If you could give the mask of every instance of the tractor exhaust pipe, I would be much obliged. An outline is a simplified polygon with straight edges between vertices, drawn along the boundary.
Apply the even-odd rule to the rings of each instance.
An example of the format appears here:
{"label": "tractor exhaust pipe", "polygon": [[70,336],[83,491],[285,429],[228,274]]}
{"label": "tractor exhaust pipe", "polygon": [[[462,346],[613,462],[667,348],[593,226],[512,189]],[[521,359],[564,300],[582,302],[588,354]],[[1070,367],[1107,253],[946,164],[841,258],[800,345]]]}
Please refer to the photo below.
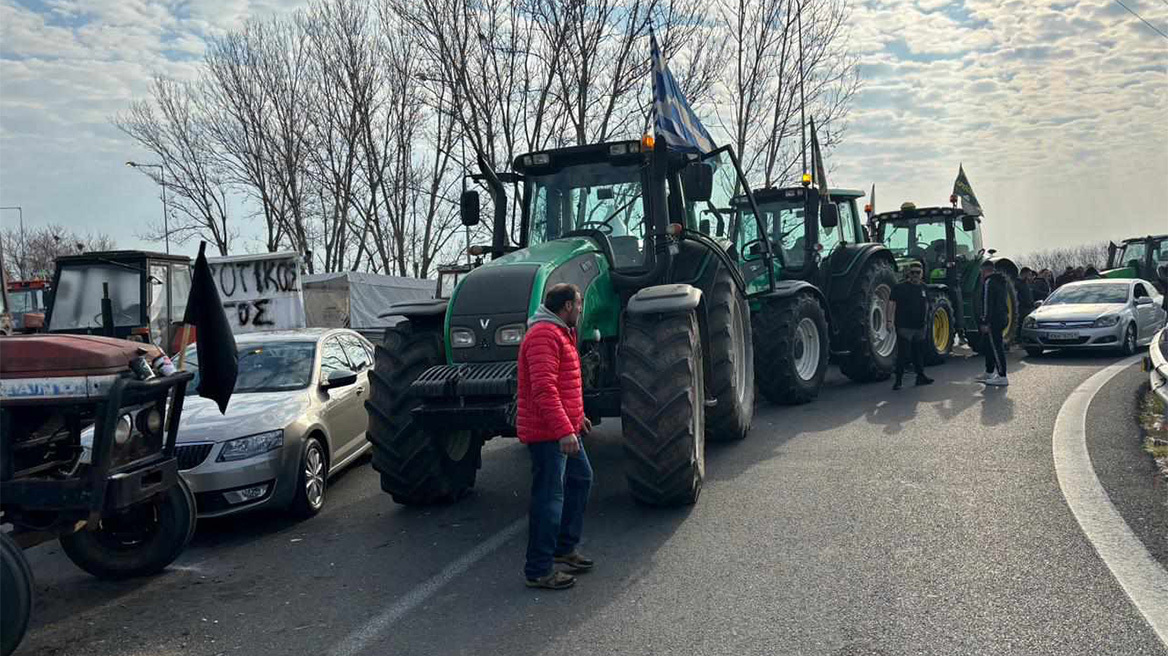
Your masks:
{"label": "tractor exhaust pipe", "polygon": [[506,219],[506,195],[505,188],[492,167],[488,165],[480,153],[478,159],[479,168],[493,203],[492,243],[490,252],[493,259],[501,257],[506,254],[508,245]]}

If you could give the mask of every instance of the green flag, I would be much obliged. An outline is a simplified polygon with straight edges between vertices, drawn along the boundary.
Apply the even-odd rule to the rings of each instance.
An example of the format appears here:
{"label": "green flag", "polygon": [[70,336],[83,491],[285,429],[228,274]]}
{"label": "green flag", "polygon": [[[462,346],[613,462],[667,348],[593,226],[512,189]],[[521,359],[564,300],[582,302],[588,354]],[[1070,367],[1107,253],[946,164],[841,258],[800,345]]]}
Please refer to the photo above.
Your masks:
{"label": "green flag", "polygon": [[959,172],[954,184],[952,193],[960,199],[962,209],[968,214],[981,217],[984,213],[974,193],[961,164],[959,164]]}

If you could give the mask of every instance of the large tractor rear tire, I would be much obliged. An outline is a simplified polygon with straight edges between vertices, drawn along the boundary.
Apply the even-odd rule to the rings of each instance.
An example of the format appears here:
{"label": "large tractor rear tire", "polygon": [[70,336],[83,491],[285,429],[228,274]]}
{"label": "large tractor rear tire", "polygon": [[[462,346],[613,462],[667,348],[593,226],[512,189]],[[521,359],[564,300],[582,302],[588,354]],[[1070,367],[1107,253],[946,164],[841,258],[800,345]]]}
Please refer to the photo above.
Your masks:
{"label": "large tractor rear tire", "polygon": [[951,355],[956,336],[956,318],[952,303],[946,294],[937,292],[929,292],[929,310],[928,329],[926,333],[926,339],[928,346],[925,352],[925,365],[931,365],[942,364]]}
{"label": "large tractor rear tire", "polygon": [[898,280],[891,266],[883,260],[871,260],[865,266],[854,286],[853,290],[844,307],[839,310],[843,320],[840,331],[844,340],[843,349],[849,353],[840,360],[841,373],[854,381],[865,382],[884,380],[890,376],[895,364],[896,352],[896,333],[888,324],[891,292]]}
{"label": "large tractor rear tire", "polygon": [[621,411],[627,478],[631,493],[637,501],[653,506],[675,506],[695,503],[700,495],[704,477],[704,411],[705,399],[702,350],[697,315],[691,312],[662,315],[626,315],[621,346]]}
{"label": "large tractor rear tire", "polygon": [[443,343],[440,330],[417,328],[408,320],[386,330],[384,342],[376,346],[374,370],[370,374],[371,395],[366,405],[369,415],[368,439],[373,445],[373,466],[380,474],[382,489],[401,505],[427,505],[456,501],[473,487],[481,461],[482,437],[469,431],[428,432],[413,418],[412,410],[421,403],[410,393],[410,385],[428,368],[445,363]]}
{"label": "large tractor rear tire", "polygon": [[708,304],[709,356],[711,395],[717,403],[705,413],[707,437],[710,441],[724,442],[743,440],[750,428],[753,415],[755,392],[754,358],[749,304],[738,293],[732,277],[726,268],[720,266],[711,291],[705,298]]}
{"label": "large tractor rear tire", "polygon": [[793,405],[809,402],[818,396],[829,364],[829,345],[828,326],[822,305],[811,294],[799,294],[791,298],[771,303],[752,315],[755,344],[755,369],[760,393],[771,403]]}
{"label": "large tractor rear tire", "polygon": [[180,555],[193,536],[196,519],[195,499],[185,481],[179,476],[176,484],[161,494],[158,499],[133,506],[113,516],[103,517],[97,530],[84,529],[60,538],[60,544],[67,557],[79,567],[99,579],[118,580],[155,574],[163,570]]}
{"label": "large tractor rear tire", "polygon": [[34,594],[32,570],[21,549],[7,533],[0,533],[0,653],[4,656],[12,654],[22,641],[28,626]]}

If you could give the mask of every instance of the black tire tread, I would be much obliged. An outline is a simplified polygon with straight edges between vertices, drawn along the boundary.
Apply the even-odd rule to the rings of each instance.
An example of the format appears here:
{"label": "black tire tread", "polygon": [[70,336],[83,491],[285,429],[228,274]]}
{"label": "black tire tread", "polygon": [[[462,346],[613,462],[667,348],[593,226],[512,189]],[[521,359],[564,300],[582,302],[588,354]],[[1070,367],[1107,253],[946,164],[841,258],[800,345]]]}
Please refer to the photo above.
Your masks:
{"label": "black tire tread", "polygon": [[[0,532],[0,556],[3,560],[4,579],[3,586],[3,603],[0,610],[3,614],[2,627],[0,631],[0,653],[6,656],[14,652],[21,642],[27,630],[34,599],[34,579],[30,564],[20,548],[8,534]],[[7,580],[8,575],[12,577],[11,581]]]}
{"label": "black tire tread", "polygon": [[386,330],[384,342],[375,346],[375,365],[369,376],[371,393],[366,405],[369,416],[368,438],[372,445],[372,462],[374,469],[380,473],[381,487],[401,505],[426,505],[451,502],[461,497],[474,485],[482,442],[476,439],[466,457],[457,462],[451,461],[433,440],[413,419],[411,411],[420,404],[408,391],[412,382],[428,368],[446,362],[440,330],[414,327],[410,321],[404,321]]}
{"label": "black tire tread", "polygon": [[692,456],[696,440],[703,439],[704,389],[702,374],[701,342],[696,314],[690,312],[683,314],[636,316],[626,315],[621,345],[621,408],[626,474],[630,491],[638,502],[656,506],[675,506],[695,503],[701,491],[704,463],[696,462]]}
{"label": "black tire tread", "polygon": [[[760,392],[767,401],[773,404],[795,405],[810,402],[818,396],[827,369],[830,350],[828,326],[824,309],[817,299],[809,294],[799,294],[791,298],[775,302],[752,314],[756,378]],[[804,316],[814,320],[820,332],[821,343],[820,366],[815,376],[809,381],[802,381],[795,372],[793,341],[797,325]]]}
{"label": "black tire tread", "polygon": [[844,342],[843,347],[849,354],[840,359],[840,370],[848,378],[857,382],[871,382],[885,380],[890,377],[895,364],[895,348],[888,358],[878,358],[874,352],[868,325],[872,289],[881,284],[886,284],[890,288],[897,284],[897,279],[892,267],[885,260],[875,260],[868,262],[861,272],[846,303],[837,315],[842,322],[840,333]]}
{"label": "black tire tread", "polygon": [[[720,264],[712,288],[705,298],[708,304],[707,325],[710,352],[705,359],[709,370],[710,389],[706,395],[716,400],[716,404],[705,412],[706,434],[708,440],[717,442],[738,441],[745,438],[751,426],[754,402],[754,363],[749,306],[739,294],[730,273]],[[735,389],[738,367],[746,367],[745,386],[741,389]],[[735,342],[743,343],[744,362],[735,362]],[[742,332],[735,331],[734,312],[741,314]]]}

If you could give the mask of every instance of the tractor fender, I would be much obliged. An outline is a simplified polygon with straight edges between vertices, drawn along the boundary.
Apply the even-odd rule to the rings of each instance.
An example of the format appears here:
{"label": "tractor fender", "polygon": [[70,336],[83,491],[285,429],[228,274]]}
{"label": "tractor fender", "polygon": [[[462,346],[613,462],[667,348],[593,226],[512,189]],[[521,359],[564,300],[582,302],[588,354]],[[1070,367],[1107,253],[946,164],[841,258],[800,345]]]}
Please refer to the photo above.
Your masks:
{"label": "tractor fender", "polygon": [[871,243],[854,245],[855,249],[851,264],[842,272],[833,274],[831,293],[832,298],[847,298],[852,292],[860,273],[873,261],[885,261],[895,272],[898,268],[896,260],[891,251],[882,244]]}
{"label": "tractor fender", "polygon": [[948,284],[940,283],[929,283],[925,285],[928,290],[948,295],[950,288]]}
{"label": "tractor fender", "polygon": [[770,300],[774,300],[790,298],[802,293],[809,294],[815,298],[824,309],[824,313],[830,323],[827,300],[822,290],[807,281],[799,280],[782,280],[776,282],[774,291],[753,298],[765,303]]}
{"label": "tractor fender", "polygon": [[642,289],[632,296],[627,305],[626,312],[631,315],[660,314],[668,314],[686,312],[696,309],[701,302],[702,294],[701,290],[689,284],[677,283],[651,286]]}
{"label": "tractor fender", "polygon": [[386,312],[380,313],[377,317],[384,318],[397,316],[407,319],[423,319],[436,320],[441,319],[445,316],[449,303],[447,299],[426,299],[407,301],[391,304]]}

